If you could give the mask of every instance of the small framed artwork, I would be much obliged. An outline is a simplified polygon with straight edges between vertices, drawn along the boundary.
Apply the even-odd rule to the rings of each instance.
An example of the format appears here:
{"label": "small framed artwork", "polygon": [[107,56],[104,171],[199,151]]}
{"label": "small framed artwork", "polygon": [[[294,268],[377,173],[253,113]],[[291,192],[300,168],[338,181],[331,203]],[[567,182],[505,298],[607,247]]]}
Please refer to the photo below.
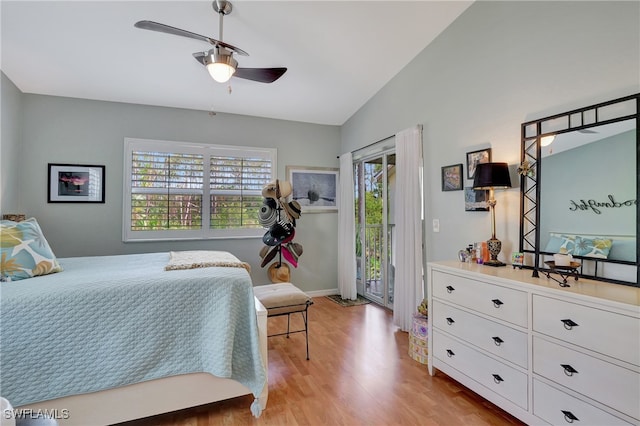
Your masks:
{"label": "small framed artwork", "polygon": [[337,212],[339,207],[338,202],[339,180],[339,169],[335,168],[312,167],[300,166],[286,166],[286,172],[287,178],[292,186],[292,199],[298,202],[302,209],[302,213]]}
{"label": "small framed artwork", "polygon": [[475,174],[476,166],[481,163],[486,163],[491,162],[491,148],[488,148],[480,150],[466,153],[467,179],[473,179]]}
{"label": "small framed artwork", "polygon": [[523,269],[522,268],[524,264],[524,253],[520,252],[513,252],[512,255],[512,265],[514,270],[517,267],[521,269]]}
{"label": "small framed artwork", "polygon": [[454,191],[463,189],[462,183],[463,179],[463,164],[458,164],[442,167],[442,191]]}
{"label": "small framed artwork", "polygon": [[488,200],[488,190],[475,190],[471,187],[464,187],[465,203],[465,211],[489,211]]}
{"label": "small framed artwork", "polygon": [[48,165],[48,203],[105,203],[105,166],[99,165],[49,164]]}

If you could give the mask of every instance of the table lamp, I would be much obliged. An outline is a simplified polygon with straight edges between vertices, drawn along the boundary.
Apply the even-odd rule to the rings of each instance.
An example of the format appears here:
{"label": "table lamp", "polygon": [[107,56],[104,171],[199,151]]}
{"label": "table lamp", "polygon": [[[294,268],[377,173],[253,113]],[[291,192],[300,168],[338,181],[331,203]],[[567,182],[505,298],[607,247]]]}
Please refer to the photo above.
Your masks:
{"label": "table lamp", "polygon": [[496,238],[495,231],[495,209],[496,201],[494,198],[494,189],[511,188],[511,183],[509,171],[507,163],[481,163],[476,166],[473,187],[474,190],[489,190],[489,198],[488,203],[491,213],[491,238],[487,242],[488,248],[490,255],[490,260],[483,264],[491,266],[503,266],[506,264],[496,259],[501,250],[501,241]]}

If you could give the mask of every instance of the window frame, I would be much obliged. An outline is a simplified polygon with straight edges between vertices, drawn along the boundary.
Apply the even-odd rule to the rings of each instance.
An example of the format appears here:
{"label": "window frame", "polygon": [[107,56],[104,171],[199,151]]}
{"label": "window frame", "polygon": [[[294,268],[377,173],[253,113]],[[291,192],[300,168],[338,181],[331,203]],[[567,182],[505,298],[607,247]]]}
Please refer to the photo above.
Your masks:
{"label": "window frame", "polygon": [[[212,229],[210,225],[210,199],[212,193],[210,182],[211,156],[226,156],[252,158],[261,157],[271,160],[271,175],[270,180],[275,180],[277,175],[277,148],[269,148],[226,145],[159,140],[135,138],[124,138],[124,145],[123,214],[123,223],[122,236],[123,242],[134,242],[157,241],[256,238],[263,236],[265,230],[261,227],[246,228]],[[131,198],[132,192],[132,155],[133,151],[144,151],[183,154],[196,154],[203,155],[203,180],[202,191],[196,190],[202,194],[202,223],[200,229],[180,230],[137,231],[131,230],[132,216]]]}

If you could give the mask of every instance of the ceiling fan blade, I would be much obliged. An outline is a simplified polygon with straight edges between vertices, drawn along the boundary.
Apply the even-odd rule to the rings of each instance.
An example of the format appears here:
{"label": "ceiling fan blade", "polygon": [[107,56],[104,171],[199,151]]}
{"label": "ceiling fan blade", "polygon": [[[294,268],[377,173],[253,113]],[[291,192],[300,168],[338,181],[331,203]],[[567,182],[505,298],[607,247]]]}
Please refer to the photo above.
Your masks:
{"label": "ceiling fan blade", "polygon": [[144,20],[135,23],[134,25],[136,28],[160,32],[170,34],[191,38],[207,42],[212,44],[216,44],[216,40],[205,36],[181,29],[167,25],[159,23],[152,21]]}
{"label": "ceiling fan blade", "polygon": [[205,66],[206,66],[204,59],[207,54],[207,52],[196,52],[192,54],[195,59],[201,64]]}
{"label": "ceiling fan blade", "polygon": [[[236,77],[250,80],[265,83],[272,83],[281,77],[287,70],[287,68],[236,68],[236,70],[232,77]],[[192,54],[199,63],[206,66],[205,59],[208,53],[206,52],[196,52]]]}
{"label": "ceiling fan blade", "polygon": [[237,68],[233,76],[239,78],[265,83],[271,83],[279,79],[287,70],[287,68],[284,68]]}
{"label": "ceiling fan blade", "polygon": [[212,45],[226,48],[237,54],[244,56],[249,56],[248,53],[241,49],[221,41],[205,36],[185,30],[152,21],[144,20],[143,21],[139,21],[134,24],[136,28],[160,32],[175,35],[186,37],[206,42]]}

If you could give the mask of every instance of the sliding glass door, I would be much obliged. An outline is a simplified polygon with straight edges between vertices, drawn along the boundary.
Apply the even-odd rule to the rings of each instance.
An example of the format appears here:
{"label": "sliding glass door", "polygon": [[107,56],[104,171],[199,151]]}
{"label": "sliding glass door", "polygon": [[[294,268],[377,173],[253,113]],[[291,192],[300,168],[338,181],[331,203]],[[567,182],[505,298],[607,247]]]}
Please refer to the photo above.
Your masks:
{"label": "sliding glass door", "polygon": [[395,214],[393,203],[393,197],[395,190],[395,153],[391,150],[355,162],[354,167],[356,179],[356,226],[357,232],[356,253],[358,268],[358,290],[367,298],[375,302],[392,309],[395,271],[395,240],[394,236]]}

